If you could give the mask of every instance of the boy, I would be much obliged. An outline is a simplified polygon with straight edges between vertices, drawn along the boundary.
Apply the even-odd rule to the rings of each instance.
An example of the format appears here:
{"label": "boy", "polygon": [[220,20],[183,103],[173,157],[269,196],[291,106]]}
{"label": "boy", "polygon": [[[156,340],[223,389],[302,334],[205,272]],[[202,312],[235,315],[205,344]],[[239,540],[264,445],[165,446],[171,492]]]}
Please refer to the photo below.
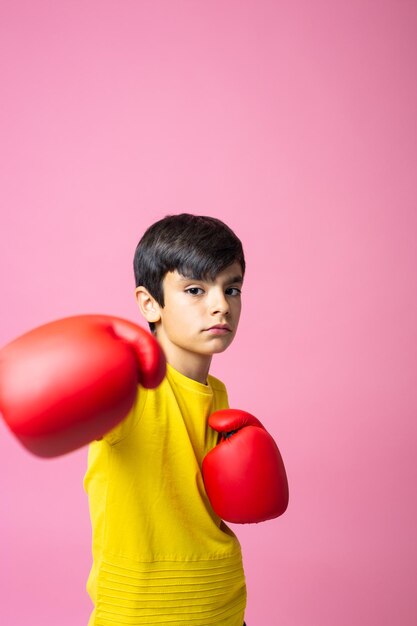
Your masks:
{"label": "boy", "polygon": [[288,484],[282,458],[274,441],[254,415],[228,407],[226,387],[209,373],[212,355],[224,351],[235,337],[241,310],[240,295],[246,266],[240,241],[222,221],[213,218],[185,214],[170,216],[148,228],[135,253],[136,296],[138,304],[154,335],[124,319],[100,315],[83,315],[66,318],[32,329],[0,350],[0,412],[13,433],[28,450],[41,457],[60,456],[92,441],[84,485],[89,497],[93,534],[93,564],[87,586],[95,607],[89,621],[90,626],[157,624],[208,626],[242,626],[246,599],[246,591],[239,541],[222,520],[238,523],[255,523],[280,516],[288,506]]}
{"label": "boy", "polygon": [[241,309],[241,291],[245,270],[245,260],[241,242],[223,221],[210,217],[181,214],[167,217],[150,226],[138,244],[134,260],[137,304],[168,359],[166,377],[157,389],[140,389],[134,406],[128,417],[102,439],[90,445],[88,468],[84,483],[89,499],[93,533],[93,563],[87,587],[95,606],[88,626],[167,624],[171,626],[243,626],[246,592],[240,545],[235,535],[213,511],[204,488],[201,470],[203,458],[217,443],[218,435],[206,423],[211,413],[228,407],[227,391],[223,383],[208,373],[213,354],[223,352],[232,342],[237,330]]}

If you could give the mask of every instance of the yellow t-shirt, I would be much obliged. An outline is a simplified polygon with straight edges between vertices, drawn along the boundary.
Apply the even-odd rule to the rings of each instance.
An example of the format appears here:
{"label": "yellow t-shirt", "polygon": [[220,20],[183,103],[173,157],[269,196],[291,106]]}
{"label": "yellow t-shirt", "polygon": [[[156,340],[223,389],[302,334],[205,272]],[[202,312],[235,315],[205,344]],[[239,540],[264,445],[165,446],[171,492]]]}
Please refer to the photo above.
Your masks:
{"label": "yellow t-shirt", "polygon": [[213,511],[206,495],[201,472],[202,458],[217,444],[217,434],[207,424],[208,416],[216,410],[228,407],[227,392],[223,383],[209,374],[207,385],[192,380],[168,365],[166,378],[157,389],[149,390],[140,387],[134,407],[127,418],[101,440],[90,445],[87,471],[84,484],[89,500],[93,534],[93,566],[86,586],[95,606],[88,626],[163,624],[171,626],[243,626],[246,592],[240,545],[235,535]]}

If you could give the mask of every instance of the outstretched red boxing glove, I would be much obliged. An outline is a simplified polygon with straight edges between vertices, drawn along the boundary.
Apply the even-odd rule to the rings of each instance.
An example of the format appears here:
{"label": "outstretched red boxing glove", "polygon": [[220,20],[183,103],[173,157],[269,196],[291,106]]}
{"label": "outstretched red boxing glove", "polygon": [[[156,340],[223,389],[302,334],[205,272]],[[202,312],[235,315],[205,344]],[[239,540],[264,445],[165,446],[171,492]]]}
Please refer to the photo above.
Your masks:
{"label": "outstretched red boxing glove", "polygon": [[13,433],[27,449],[38,456],[51,457],[67,453],[101,437],[115,426],[128,414],[135,400],[138,383],[149,388],[158,386],[165,376],[165,358],[158,343],[148,331],[126,320],[103,315],[85,315],[59,320],[39,327],[21,336],[4,347],[0,352],[0,412]]}
{"label": "outstretched red boxing glove", "polygon": [[224,520],[234,523],[256,523],[277,517],[283,514],[287,508],[289,495],[287,476],[279,450],[273,439],[256,417],[244,411],[233,409],[224,409],[213,413],[209,419],[209,426],[223,435],[218,445],[207,454],[203,461],[202,470],[206,491],[214,511]]}

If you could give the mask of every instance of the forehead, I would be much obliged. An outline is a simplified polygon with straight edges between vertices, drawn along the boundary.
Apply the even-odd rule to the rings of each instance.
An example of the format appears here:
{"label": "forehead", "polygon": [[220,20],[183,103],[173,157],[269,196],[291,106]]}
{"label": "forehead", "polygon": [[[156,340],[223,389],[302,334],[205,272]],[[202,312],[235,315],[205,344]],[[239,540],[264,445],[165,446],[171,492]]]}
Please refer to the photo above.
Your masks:
{"label": "forehead", "polygon": [[184,284],[196,279],[199,282],[205,282],[214,284],[233,283],[242,283],[243,281],[242,269],[240,263],[236,262],[220,272],[213,281],[203,281],[192,276],[185,276],[181,274],[176,270],[167,273],[164,279],[167,283],[179,285]]}

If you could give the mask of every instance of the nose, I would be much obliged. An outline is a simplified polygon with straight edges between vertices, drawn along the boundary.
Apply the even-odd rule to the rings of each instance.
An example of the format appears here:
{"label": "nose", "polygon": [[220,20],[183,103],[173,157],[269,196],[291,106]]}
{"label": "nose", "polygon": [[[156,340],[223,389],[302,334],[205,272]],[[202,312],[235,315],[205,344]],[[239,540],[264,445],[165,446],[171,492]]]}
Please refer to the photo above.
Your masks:
{"label": "nose", "polygon": [[211,294],[209,306],[211,315],[219,315],[217,314],[225,315],[229,315],[229,303],[223,291],[224,290],[217,290]]}

